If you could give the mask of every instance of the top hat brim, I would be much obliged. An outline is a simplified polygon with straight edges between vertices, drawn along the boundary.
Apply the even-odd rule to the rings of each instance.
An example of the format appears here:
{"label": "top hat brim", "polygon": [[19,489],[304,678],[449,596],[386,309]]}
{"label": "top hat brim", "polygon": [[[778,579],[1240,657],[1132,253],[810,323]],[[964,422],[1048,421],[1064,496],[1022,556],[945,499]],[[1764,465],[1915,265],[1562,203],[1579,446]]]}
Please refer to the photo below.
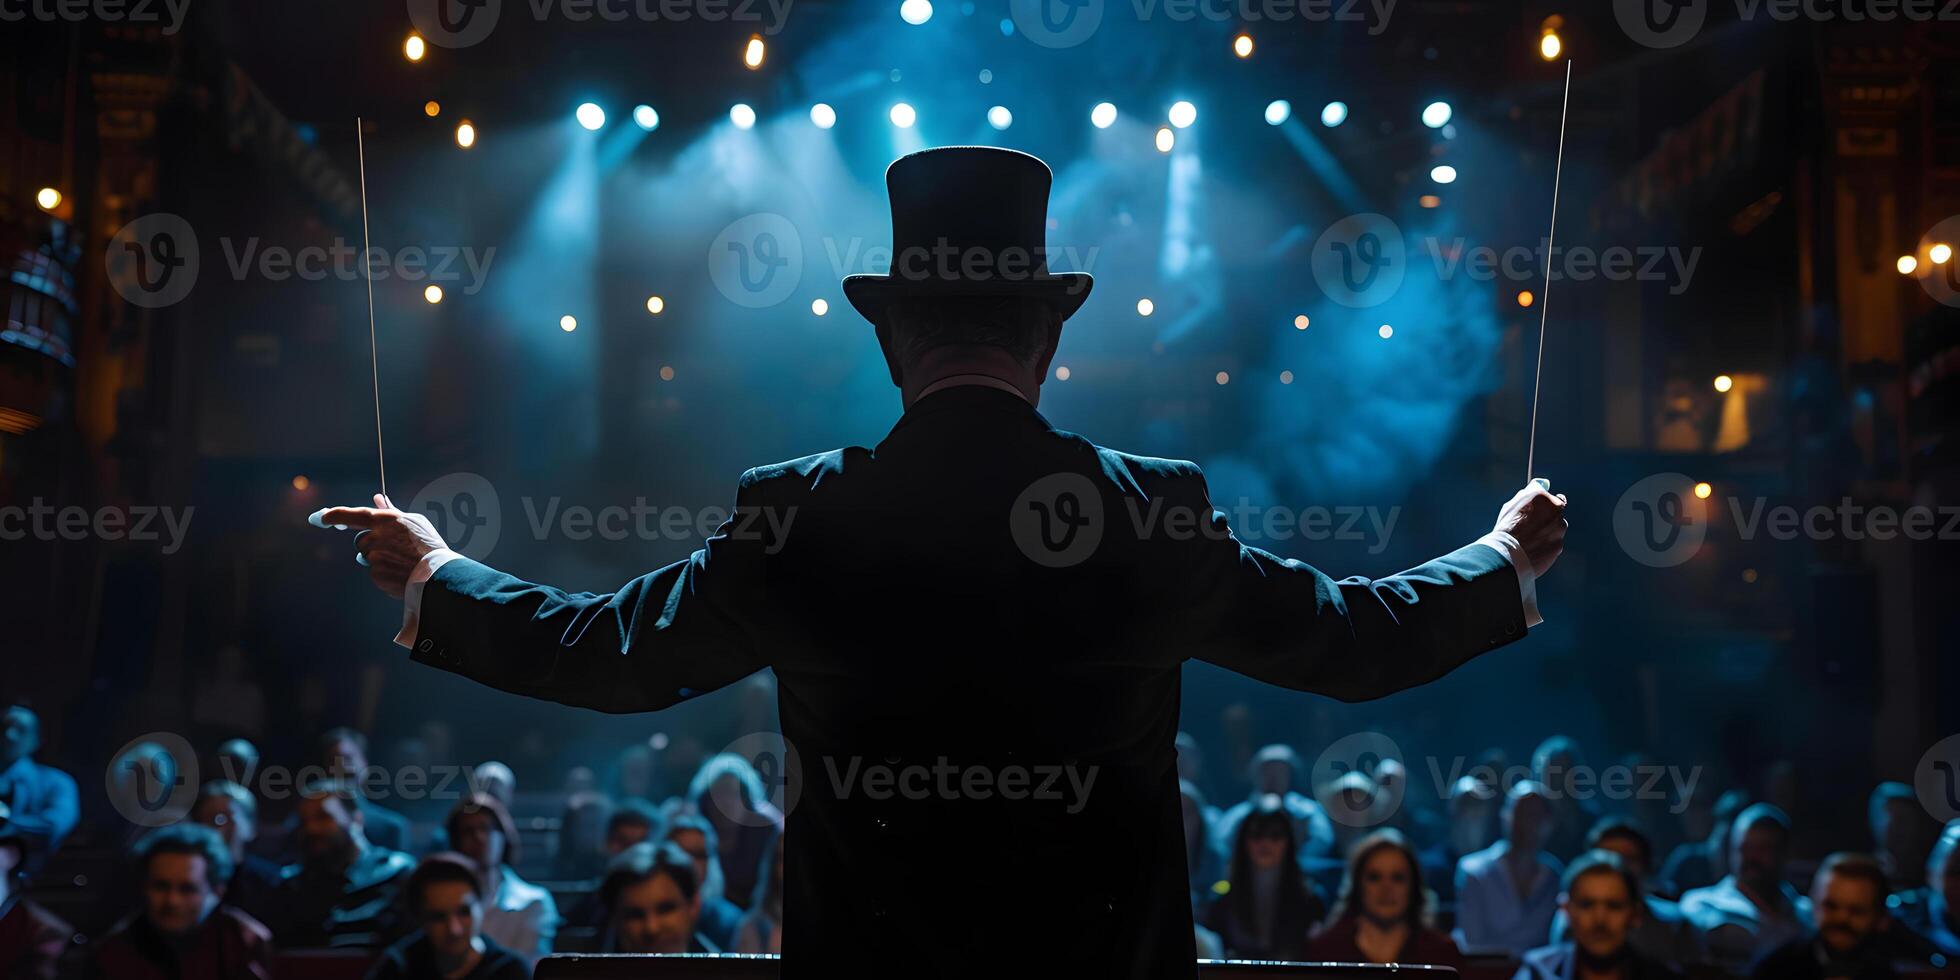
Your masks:
{"label": "top hat brim", "polygon": [[1031,279],[999,280],[939,280],[917,281],[883,275],[859,274],[846,276],[841,283],[845,296],[863,317],[875,325],[885,325],[884,311],[895,300],[917,298],[989,297],[1018,296],[1045,301],[1064,322],[1075,313],[1087,299],[1093,285],[1092,275],[1085,273],[1054,273]]}

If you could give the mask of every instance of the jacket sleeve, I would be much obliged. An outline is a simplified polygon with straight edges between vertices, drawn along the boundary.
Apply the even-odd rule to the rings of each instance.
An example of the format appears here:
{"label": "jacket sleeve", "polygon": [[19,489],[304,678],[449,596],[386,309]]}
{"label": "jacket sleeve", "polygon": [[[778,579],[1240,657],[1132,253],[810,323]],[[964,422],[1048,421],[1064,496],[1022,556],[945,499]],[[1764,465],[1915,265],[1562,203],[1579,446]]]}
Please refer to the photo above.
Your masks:
{"label": "jacket sleeve", "polygon": [[629,581],[612,593],[569,592],[524,580],[464,557],[446,562],[424,586],[420,625],[410,658],[512,693],[614,713],[657,710],[727,685],[766,666],[743,613],[760,582],[768,522],[755,519],[759,508],[749,499],[754,471],[744,474],[733,515],[691,556]]}
{"label": "jacket sleeve", "polygon": [[1176,586],[1166,605],[1197,658],[1265,682],[1349,701],[1371,700],[1434,680],[1478,655],[1522,637],[1527,629],[1517,573],[1506,556],[1488,545],[1472,544],[1398,574],[1376,579],[1350,577],[1338,581],[1307,564],[1246,545],[1231,530],[1223,513],[1212,507],[1202,473],[1188,463],[1183,474],[1162,486],[1176,504],[1197,511],[1202,532],[1175,543],[1176,563],[1168,577]]}

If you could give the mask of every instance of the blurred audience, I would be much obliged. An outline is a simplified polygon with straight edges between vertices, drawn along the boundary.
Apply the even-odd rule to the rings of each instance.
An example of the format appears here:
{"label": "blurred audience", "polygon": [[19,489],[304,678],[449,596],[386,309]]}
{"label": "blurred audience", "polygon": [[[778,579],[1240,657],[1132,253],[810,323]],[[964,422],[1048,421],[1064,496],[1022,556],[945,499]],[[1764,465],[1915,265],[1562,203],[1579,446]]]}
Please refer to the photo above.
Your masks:
{"label": "blurred audience", "polygon": [[607,913],[602,949],[608,953],[719,953],[723,948],[697,931],[702,896],[696,861],[672,842],[647,842],[632,846],[616,858],[598,890]]}
{"label": "blurred audience", "polygon": [[1236,839],[1240,822],[1267,796],[1277,796],[1282,800],[1284,812],[1296,823],[1294,834],[1301,859],[1335,853],[1335,828],[1319,804],[1312,797],[1297,790],[1299,783],[1299,757],[1291,747],[1283,744],[1268,744],[1254,754],[1247,771],[1252,790],[1246,799],[1225,810],[1218,819],[1215,832],[1219,840],[1228,842]]}
{"label": "blurred audience", "polygon": [[1669,896],[1679,896],[1688,891],[1713,885],[1727,875],[1731,831],[1735,820],[1749,804],[1748,796],[1738,789],[1722,793],[1711,809],[1711,825],[1707,838],[1697,841],[1690,841],[1677,846],[1669,856],[1661,871],[1662,882],[1657,888]]}
{"label": "blurred audience", "polygon": [[524,880],[513,870],[521,855],[516,827],[503,802],[485,792],[468,796],[451,810],[444,829],[455,850],[475,862],[484,879],[481,907],[481,933],[522,958],[529,970],[552,951],[553,940],[560,923],[555,901],[551,893]]}
{"label": "blurred audience", "polygon": [[[708,759],[696,773],[685,796],[690,806],[712,825],[722,874],[722,894],[738,908],[745,908],[754,893],[763,853],[783,827],[783,814],[769,802],[769,791],[760,772],[744,756],[724,752]],[[770,773],[770,778],[778,780],[785,778],[783,773]]]}
{"label": "blurred audience", "polygon": [[1926,886],[1907,892],[1894,894],[1892,903],[1899,925],[1921,939],[1933,951],[1953,962],[1960,962],[1960,818],[1946,824],[1928,858],[1925,868]]}
{"label": "blurred audience", "polygon": [[371,843],[365,835],[365,814],[354,786],[342,779],[319,779],[302,788],[296,814],[303,859],[283,869],[275,900],[273,931],[283,945],[299,947],[320,946],[379,946],[393,941],[402,930],[397,902],[400,885],[415,864],[409,855]]}
{"label": "blurred audience", "polygon": [[1462,969],[1463,957],[1449,935],[1433,927],[1434,894],[1425,887],[1421,867],[1410,842],[1398,831],[1388,828],[1365,837],[1352,849],[1338,898],[1329,921],[1308,944],[1305,954],[1313,961],[1427,964]]}
{"label": "blurred audience", "polygon": [[368,756],[368,741],[363,734],[353,729],[343,727],[330,730],[321,737],[322,761],[331,777],[340,779],[353,787],[369,841],[381,847],[396,851],[409,851],[411,837],[409,819],[393,810],[375,803],[367,798],[367,782],[373,775]]}
{"label": "blurred audience", "polygon": [[1679,905],[1701,933],[1714,963],[1725,968],[1740,969],[1767,952],[1805,935],[1812,917],[1810,902],[1785,879],[1790,833],[1790,818],[1779,808],[1762,802],[1747,807],[1738,815],[1730,831],[1729,874],[1713,885],[1684,892]]}
{"label": "blurred audience", "polygon": [[1883,980],[1898,976],[1879,937],[1889,927],[1884,902],[1891,889],[1879,862],[1870,856],[1840,852],[1827,857],[1814,878],[1810,899],[1813,934],[1792,939],[1764,954],[1753,963],[1749,976],[1758,980],[1822,980],[1826,978],[1850,978],[1854,980]]}
{"label": "blurred audience", "polygon": [[30,877],[59,847],[80,819],[77,789],[74,779],[60,770],[37,763],[32,756],[41,748],[40,718],[28,707],[18,703],[8,706],[0,722],[0,818],[25,844],[24,872]]}
{"label": "blurred audience", "polygon": [[416,930],[386,949],[367,974],[367,980],[528,980],[532,972],[524,959],[485,934],[486,890],[479,866],[462,854],[441,852],[424,857],[407,877],[401,891]]}
{"label": "blurred audience", "polygon": [[[1627,940],[1634,951],[1649,959],[1679,967],[1702,962],[1706,958],[1699,932],[1681,911],[1677,902],[1652,894],[1648,876],[1652,867],[1652,848],[1643,830],[1624,817],[1604,817],[1594,826],[1587,837],[1588,851],[1608,851],[1619,857],[1625,869],[1642,888],[1640,913],[1631,927]],[[1554,920],[1550,941],[1556,944],[1568,939],[1569,920],[1562,909]]]}
{"label": "blurred audience", "polygon": [[1563,864],[1543,849],[1552,828],[1553,810],[1544,786],[1532,780],[1522,780],[1510,787],[1501,816],[1504,838],[1485,849],[1465,856],[1456,869],[1457,923],[1452,936],[1465,952],[1500,951],[1516,955],[1547,943],[1552,920],[1557,910]]}
{"label": "blurred audience", "polygon": [[1581,978],[1616,978],[1620,980],[1661,980],[1682,976],[1670,967],[1639,952],[1629,938],[1645,912],[1641,900],[1643,888],[1636,875],[1613,851],[1595,850],[1577,857],[1562,879],[1558,900],[1560,910],[1570,924],[1571,939],[1525,952],[1516,980],[1577,980]]}
{"label": "blurred audience", "polygon": [[257,835],[257,802],[248,789],[236,782],[220,779],[205,783],[201,786],[190,815],[191,819],[214,830],[225,843],[233,870],[222,894],[223,903],[261,920],[270,919],[280,878],[280,866],[247,850]]}
{"label": "blurred audience", "polygon": [[1586,834],[1600,817],[1600,812],[1590,799],[1598,790],[1590,781],[1591,771],[1587,769],[1582,751],[1576,740],[1564,735],[1555,735],[1545,740],[1535,751],[1532,758],[1532,778],[1545,788],[1552,813],[1544,850],[1562,864],[1570,861],[1585,850]]}
{"label": "blurred audience", "polygon": [[1226,882],[1207,913],[1205,925],[1218,935],[1228,957],[1250,959],[1302,959],[1313,927],[1325,916],[1325,902],[1314,894],[1298,862],[1300,824],[1281,796],[1269,794],[1256,799],[1236,823]]}
{"label": "blurred audience", "polygon": [[93,944],[93,975],[108,980],[268,980],[272,976],[270,931],[254,917],[220,902],[233,871],[231,854],[220,834],[202,823],[181,823],[149,832],[137,846],[134,858],[142,885],[140,908]]}
{"label": "blurred audience", "polygon": [[55,980],[58,966],[74,932],[72,927],[21,893],[24,863],[28,847],[27,839],[4,823],[0,823],[0,976],[12,980]]}
{"label": "blurred audience", "polygon": [[715,829],[705,817],[685,812],[668,821],[663,834],[663,840],[676,846],[692,860],[699,894],[693,897],[698,921],[696,928],[718,948],[727,949],[733,946],[736,931],[743,913],[724,893],[726,879],[721,864]]}
{"label": "blurred audience", "polygon": [[778,833],[765,853],[764,866],[756,894],[738,927],[734,953],[780,953],[784,897],[783,833]]}

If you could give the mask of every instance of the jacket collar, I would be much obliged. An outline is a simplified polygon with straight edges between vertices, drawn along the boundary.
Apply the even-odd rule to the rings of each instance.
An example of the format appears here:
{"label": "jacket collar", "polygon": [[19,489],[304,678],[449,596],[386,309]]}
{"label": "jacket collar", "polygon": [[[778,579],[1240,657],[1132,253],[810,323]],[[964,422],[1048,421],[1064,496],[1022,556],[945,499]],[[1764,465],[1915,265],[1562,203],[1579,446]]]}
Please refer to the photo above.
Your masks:
{"label": "jacket collar", "polygon": [[969,417],[984,415],[1005,421],[1009,419],[1030,419],[1046,431],[1054,428],[1030,403],[1017,394],[984,385],[958,385],[933,391],[915,400],[879,445],[881,449],[893,440],[902,429],[915,425],[922,419],[954,415]]}

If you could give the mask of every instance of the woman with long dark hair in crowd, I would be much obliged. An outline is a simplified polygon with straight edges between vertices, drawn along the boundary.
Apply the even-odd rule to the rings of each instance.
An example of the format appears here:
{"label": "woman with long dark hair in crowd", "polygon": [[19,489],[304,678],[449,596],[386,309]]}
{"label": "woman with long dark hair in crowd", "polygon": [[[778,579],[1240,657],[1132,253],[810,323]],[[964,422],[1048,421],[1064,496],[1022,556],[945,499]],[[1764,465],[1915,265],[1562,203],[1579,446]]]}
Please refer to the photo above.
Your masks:
{"label": "woman with long dark hair in crowd", "polygon": [[1416,851],[1400,831],[1386,828],[1362,838],[1353,846],[1331,921],[1307,945],[1307,959],[1318,961],[1441,965],[1463,970],[1463,957],[1449,935],[1433,927],[1431,917],[1435,902],[1434,894],[1424,885]]}
{"label": "woman with long dark hair in crowd", "polygon": [[1308,936],[1325,911],[1324,902],[1314,894],[1298,863],[1299,842],[1295,824],[1279,795],[1269,794],[1257,800],[1254,807],[1239,823],[1234,837],[1226,886],[1207,913],[1206,925],[1220,936],[1227,956],[1235,958],[1297,960],[1305,958]]}
{"label": "woman with long dark hair in crowd", "polygon": [[519,842],[515,825],[502,801],[486,793],[473,793],[458,802],[449,814],[444,828],[453,847],[480,865],[485,880],[482,933],[524,959],[528,967],[535,968],[538,961],[551,952],[560,917],[552,893],[520,878],[513,868],[519,859]]}

